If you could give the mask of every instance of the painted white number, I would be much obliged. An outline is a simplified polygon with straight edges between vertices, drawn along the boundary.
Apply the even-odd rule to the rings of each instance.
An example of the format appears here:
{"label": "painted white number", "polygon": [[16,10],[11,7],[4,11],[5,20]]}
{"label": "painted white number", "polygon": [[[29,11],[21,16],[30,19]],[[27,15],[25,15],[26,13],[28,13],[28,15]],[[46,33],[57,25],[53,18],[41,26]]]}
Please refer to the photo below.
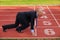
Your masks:
{"label": "painted white number", "polygon": [[46,35],[55,35],[55,31],[52,29],[45,29],[44,32]]}
{"label": "painted white number", "polygon": [[46,16],[42,16],[39,18],[45,18],[45,19],[49,17]]}
{"label": "painted white number", "polygon": [[43,21],[43,24],[46,25],[51,25],[53,24],[49,21]]}

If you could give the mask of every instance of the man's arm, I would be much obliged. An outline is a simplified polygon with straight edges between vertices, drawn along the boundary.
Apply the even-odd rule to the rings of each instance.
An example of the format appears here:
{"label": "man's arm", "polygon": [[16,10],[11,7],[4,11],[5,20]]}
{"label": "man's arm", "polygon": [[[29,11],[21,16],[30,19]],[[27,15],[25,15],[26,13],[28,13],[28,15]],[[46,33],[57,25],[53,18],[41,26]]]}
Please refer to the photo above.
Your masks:
{"label": "man's arm", "polygon": [[31,18],[31,29],[34,29],[34,18]]}
{"label": "man's arm", "polygon": [[37,26],[37,18],[35,18],[34,23],[34,27]]}

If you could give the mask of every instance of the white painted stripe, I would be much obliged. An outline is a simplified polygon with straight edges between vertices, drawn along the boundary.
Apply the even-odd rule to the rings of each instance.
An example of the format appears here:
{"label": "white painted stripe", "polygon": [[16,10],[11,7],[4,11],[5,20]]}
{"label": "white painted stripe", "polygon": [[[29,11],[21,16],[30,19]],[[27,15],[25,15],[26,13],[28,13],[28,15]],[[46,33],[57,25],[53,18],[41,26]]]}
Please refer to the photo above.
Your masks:
{"label": "white painted stripe", "polygon": [[60,24],[59,23],[52,12],[48,6],[47,7],[48,11],[49,11],[54,19],[58,26],[59,28],[60,26]]}
{"label": "white painted stripe", "polygon": [[34,12],[36,9],[34,5],[34,7]]}
{"label": "white painted stripe", "polygon": [[35,28],[35,36],[37,36],[37,28]]}
{"label": "white painted stripe", "polygon": [[[37,36],[37,25],[34,29],[35,32],[35,36]],[[36,10],[36,6],[34,4],[34,12]],[[37,24],[37,18],[36,20],[36,26]]]}
{"label": "white painted stripe", "polygon": [[49,39],[54,38],[60,38],[60,37],[0,37],[0,39],[34,39],[38,38],[41,39],[46,38],[48,39],[51,38]]}

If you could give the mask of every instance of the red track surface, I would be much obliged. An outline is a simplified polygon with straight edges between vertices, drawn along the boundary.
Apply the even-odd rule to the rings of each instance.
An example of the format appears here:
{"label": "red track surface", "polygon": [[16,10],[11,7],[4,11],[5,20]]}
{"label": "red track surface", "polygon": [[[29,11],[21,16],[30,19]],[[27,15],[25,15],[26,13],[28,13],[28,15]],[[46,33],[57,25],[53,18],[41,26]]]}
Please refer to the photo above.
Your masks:
{"label": "red track surface", "polygon": [[[49,18],[44,18],[38,17],[38,26],[36,28],[37,32],[36,30],[37,34],[37,36],[35,37],[60,37],[60,6],[47,6],[49,7],[45,6],[43,8],[46,13],[47,14],[43,14],[43,16],[47,16]],[[31,31],[30,33],[30,28],[25,29],[23,32],[24,33],[19,33],[14,30],[16,29],[8,29],[7,32],[3,32],[1,27],[3,26],[1,25],[7,24],[14,23],[15,19],[15,17],[18,11],[26,11],[33,10],[35,8],[32,6],[24,6],[26,7],[21,6],[17,7],[19,6],[13,7],[15,6],[9,6],[11,7],[7,6],[8,7],[4,6],[0,6],[0,38],[6,38],[7,37],[12,38],[16,38],[14,37],[19,38],[32,37],[36,38],[34,37],[36,36],[32,36]],[[36,6],[35,9],[40,8],[40,6]],[[47,24],[47,25],[43,25],[46,24],[47,21]],[[50,23],[52,24],[50,25],[48,25]],[[42,22],[46,21],[45,23]],[[49,22],[48,23],[48,21],[49,21]]]}

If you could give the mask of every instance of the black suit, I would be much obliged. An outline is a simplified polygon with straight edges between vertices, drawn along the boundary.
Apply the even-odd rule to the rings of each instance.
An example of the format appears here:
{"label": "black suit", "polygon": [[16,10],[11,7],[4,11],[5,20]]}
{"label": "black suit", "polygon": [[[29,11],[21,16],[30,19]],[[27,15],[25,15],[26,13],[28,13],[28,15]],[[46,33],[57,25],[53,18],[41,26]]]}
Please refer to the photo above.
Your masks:
{"label": "black suit", "polygon": [[[5,25],[5,28],[15,28],[16,26],[16,30],[18,31],[21,30],[19,31],[26,29],[29,25],[30,22],[31,24],[31,29],[34,29],[34,19],[37,18],[36,11],[29,11],[27,12],[18,12],[16,18],[15,24]],[[21,27],[18,27],[19,24],[21,24]]]}

